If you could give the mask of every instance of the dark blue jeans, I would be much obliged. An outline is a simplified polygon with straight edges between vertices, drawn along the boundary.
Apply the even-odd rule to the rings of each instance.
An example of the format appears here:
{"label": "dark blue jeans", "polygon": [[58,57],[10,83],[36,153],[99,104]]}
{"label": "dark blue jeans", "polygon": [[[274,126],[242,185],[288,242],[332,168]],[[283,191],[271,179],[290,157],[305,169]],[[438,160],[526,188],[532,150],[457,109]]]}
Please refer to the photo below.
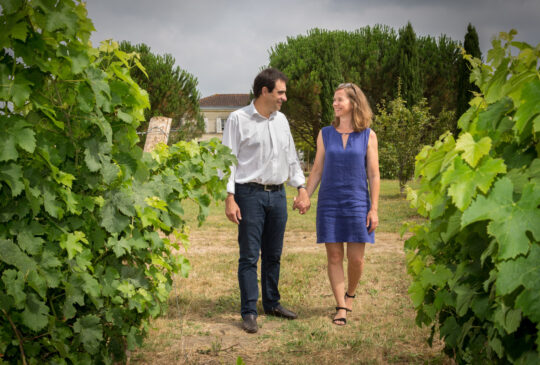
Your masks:
{"label": "dark blue jeans", "polygon": [[287,208],[285,188],[278,191],[265,191],[248,185],[236,184],[235,191],[235,200],[239,207],[242,217],[238,230],[238,237],[240,254],[238,270],[238,277],[241,295],[241,311],[242,317],[248,314],[257,314],[256,304],[258,299],[257,265],[260,251],[261,257],[261,284],[263,309],[267,311],[279,305],[280,297],[278,288],[283,240],[287,219]]}

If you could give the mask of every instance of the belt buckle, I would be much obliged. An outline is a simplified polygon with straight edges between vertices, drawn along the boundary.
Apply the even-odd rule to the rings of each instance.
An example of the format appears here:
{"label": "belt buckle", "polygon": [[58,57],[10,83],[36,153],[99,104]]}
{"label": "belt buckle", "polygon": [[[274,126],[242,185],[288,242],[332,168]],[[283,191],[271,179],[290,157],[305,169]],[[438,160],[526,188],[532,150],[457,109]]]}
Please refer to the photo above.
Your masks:
{"label": "belt buckle", "polygon": [[273,191],[270,187],[270,185],[265,185],[267,184],[263,185],[263,190],[268,192],[272,192]]}

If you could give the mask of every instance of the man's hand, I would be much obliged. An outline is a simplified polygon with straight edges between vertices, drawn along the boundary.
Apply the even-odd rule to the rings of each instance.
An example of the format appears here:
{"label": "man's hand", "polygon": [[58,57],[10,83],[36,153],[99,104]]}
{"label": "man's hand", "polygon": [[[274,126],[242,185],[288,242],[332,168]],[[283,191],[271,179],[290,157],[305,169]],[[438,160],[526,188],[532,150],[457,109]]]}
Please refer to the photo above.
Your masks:
{"label": "man's hand", "polygon": [[236,202],[234,198],[234,194],[229,193],[226,199],[225,200],[225,212],[227,217],[230,221],[234,223],[239,224],[239,221],[242,219],[240,209]]}
{"label": "man's hand", "polygon": [[298,190],[298,196],[294,198],[293,206],[293,210],[298,209],[300,214],[304,214],[310,209],[311,203],[309,197],[305,188],[301,188],[299,189]]}

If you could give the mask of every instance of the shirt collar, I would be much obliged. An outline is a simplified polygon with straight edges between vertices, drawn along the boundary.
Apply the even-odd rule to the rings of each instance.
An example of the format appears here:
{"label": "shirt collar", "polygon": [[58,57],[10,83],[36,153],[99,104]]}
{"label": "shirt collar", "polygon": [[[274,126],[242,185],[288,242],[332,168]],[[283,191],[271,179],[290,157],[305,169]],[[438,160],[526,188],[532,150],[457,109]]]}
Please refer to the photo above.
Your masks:
{"label": "shirt collar", "polygon": [[265,117],[258,112],[254,104],[254,100],[253,99],[250,105],[248,110],[250,115],[257,115],[262,118],[266,119],[271,120],[277,115],[277,111],[272,112],[268,118]]}

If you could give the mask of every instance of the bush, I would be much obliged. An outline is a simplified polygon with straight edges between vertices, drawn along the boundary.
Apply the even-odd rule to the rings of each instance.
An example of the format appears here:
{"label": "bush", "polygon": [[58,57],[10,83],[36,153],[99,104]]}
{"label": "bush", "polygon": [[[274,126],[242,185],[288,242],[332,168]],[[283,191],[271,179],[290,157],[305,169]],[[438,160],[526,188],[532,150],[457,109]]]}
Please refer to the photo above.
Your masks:
{"label": "bush", "polygon": [[195,143],[179,143],[169,148],[162,146],[151,155],[138,149],[136,129],[148,104],[148,96],[131,80],[129,69],[136,61],[120,50],[114,42],[103,43],[98,50],[89,46],[89,36],[93,28],[83,4],[70,1],[2,1],[0,24],[0,127],[3,131],[0,152],[0,362],[40,364],[45,363],[110,363],[125,358],[125,350],[141,344],[149,319],[164,312],[174,273],[188,274],[189,262],[175,251],[186,238],[181,200],[191,198],[201,205],[199,219],[203,219],[211,200],[224,198],[225,182],[217,177],[217,169],[226,171],[234,159],[217,140],[199,146]]}
{"label": "bush", "polygon": [[419,103],[409,108],[406,106],[406,102],[401,96],[400,86],[398,89],[398,97],[386,104],[385,102],[378,106],[378,113],[374,118],[373,129],[377,133],[380,146],[380,155],[379,159],[383,178],[388,178],[397,177],[400,185],[400,190],[403,194],[407,181],[414,175],[414,158],[421,149],[426,136],[426,132],[432,123],[433,119],[426,104],[426,100],[422,99]]}
{"label": "bush", "polygon": [[414,280],[409,289],[417,314],[417,324],[432,326],[432,338],[437,329],[445,344],[445,352],[459,363],[540,363],[539,347],[540,311],[540,187],[540,81],[538,71],[540,48],[513,41],[514,30],[493,41],[493,49],[488,52],[488,65],[482,64],[480,60],[467,57],[472,66],[472,77],[482,93],[471,101],[471,108],[458,120],[461,131],[456,141],[450,133],[443,136],[432,146],[425,146],[416,159],[416,176],[422,179],[418,191],[409,190],[412,205],[429,220],[411,229],[414,234],[405,244],[408,271]]}

